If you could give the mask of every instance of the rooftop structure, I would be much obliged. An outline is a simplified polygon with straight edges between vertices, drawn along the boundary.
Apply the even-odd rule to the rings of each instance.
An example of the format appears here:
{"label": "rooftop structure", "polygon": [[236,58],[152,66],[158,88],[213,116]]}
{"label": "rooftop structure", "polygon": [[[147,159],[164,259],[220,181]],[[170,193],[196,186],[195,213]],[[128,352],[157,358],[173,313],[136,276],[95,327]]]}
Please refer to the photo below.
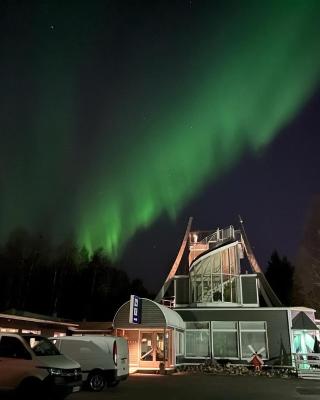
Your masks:
{"label": "rooftop structure", "polygon": [[[245,232],[241,218],[240,221],[240,229],[235,229],[232,225],[222,229],[218,228],[210,231],[191,231],[192,218],[190,218],[184,239],[177,257],[163,286],[156,297],[155,301],[174,307],[181,305],[206,305],[210,306],[214,304],[222,306],[239,305],[237,306],[254,305],[259,306],[260,299],[268,306],[282,306],[280,301],[268,283],[253,253]],[[180,276],[177,273],[183,254],[186,250],[188,244],[188,273]],[[251,267],[251,274],[241,274],[241,261],[245,259]]]}

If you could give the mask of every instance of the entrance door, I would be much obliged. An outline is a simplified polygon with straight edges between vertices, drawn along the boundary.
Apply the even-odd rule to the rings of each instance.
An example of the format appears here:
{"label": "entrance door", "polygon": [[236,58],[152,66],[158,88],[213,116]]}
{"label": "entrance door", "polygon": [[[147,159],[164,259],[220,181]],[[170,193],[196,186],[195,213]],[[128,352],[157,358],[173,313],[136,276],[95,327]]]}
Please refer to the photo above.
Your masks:
{"label": "entrance door", "polygon": [[159,368],[160,362],[165,362],[166,366],[168,363],[168,356],[170,353],[169,332],[164,333],[164,331],[152,331],[154,332],[140,331],[140,366],[147,368]]}
{"label": "entrance door", "polygon": [[128,342],[129,356],[129,366],[132,367],[137,367],[139,364],[139,345],[138,347],[139,341],[139,331],[137,330],[129,330],[125,331],[125,336]]}

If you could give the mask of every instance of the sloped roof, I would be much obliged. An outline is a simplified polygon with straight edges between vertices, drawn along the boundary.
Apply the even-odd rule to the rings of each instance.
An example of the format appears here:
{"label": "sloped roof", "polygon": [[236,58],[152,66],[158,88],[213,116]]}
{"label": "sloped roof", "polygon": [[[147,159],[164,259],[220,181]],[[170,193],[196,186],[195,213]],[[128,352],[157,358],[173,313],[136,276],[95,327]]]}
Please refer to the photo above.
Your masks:
{"label": "sloped roof", "polygon": [[71,323],[76,324],[76,322],[71,320],[56,317],[42,314],[34,313],[28,311],[22,310],[18,310],[14,308],[10,308],[12,309],[5,310],[2,314],[21,317],[35,319],[50,321],[61,323]]}
{"label": "sloped roof", "polygon": [[297,330],[310,330],[314,331],[315,330],[319,330],[319,329],[315,323],[303,312],[301,311],[296,315],[292,321],[292,329]]}
{"label": "sloped roof", "polygon": [[8,320],[23,321],[30,322],[34,322],[38,324],[46,324],[46,325],[50,324],[50,325],[70,327],[70,326],[77,327],[78,327],[78,323],[72,322],[62,322],[59,320],[52,319],[49,317],[43,316],[39,316],[36,314],[32,316],[19,315],[15,314],[0,313],[0,318],[3,319]]}

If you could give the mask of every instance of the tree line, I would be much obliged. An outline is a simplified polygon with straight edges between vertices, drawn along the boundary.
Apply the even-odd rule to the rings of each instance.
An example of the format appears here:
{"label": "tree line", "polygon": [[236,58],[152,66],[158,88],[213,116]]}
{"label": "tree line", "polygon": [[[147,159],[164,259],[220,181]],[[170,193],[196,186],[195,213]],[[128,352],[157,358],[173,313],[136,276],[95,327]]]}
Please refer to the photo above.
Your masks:
{"label": "tree line", "polygon": [[[148,292],[141,279],[130,280],[126,272],[119,265],[112,263],[102,249],[97,250],[90,256],[86,249],[77,247],[72,240],[66,241],[58,245],[53,245],[48,239],[41,235],[31,234],[24,230],[17,230],[10,235],[8,239],[0,249],[0,312],[12,309],[23,310],[46,315],[50,315],[77,320],[88,320],[102,321],[111,320],[119,306],[129,299],[131,293],[143,297],[154,298],[154,294]],[[315,307],[320,302],[315,302],[310,293],[301,289],[301,280],[294,267],[286,257],[282,257],[274,250],[267,265],[265,274],[268,281],[284,306],[289,306],[293,305]]]}
{"label": "tree line", "polygon": [[66,241],[58,245],[54,245],[43,235],[31,234],[24,230],[17,230],[11,234],[6,242],[0,249],[0,311],[5,311],[10,309],[25,310],[35,313],[49,315],[78,320],[110,321],[121,304],[129,299],[130,294],[134,294],[144,297],[153,297],[144,286],[140,279],[130,280],[126,272],[118,265],[112,263],[102,249],[95,251],[91,256],[86,249],[77,247],[72,240]]}

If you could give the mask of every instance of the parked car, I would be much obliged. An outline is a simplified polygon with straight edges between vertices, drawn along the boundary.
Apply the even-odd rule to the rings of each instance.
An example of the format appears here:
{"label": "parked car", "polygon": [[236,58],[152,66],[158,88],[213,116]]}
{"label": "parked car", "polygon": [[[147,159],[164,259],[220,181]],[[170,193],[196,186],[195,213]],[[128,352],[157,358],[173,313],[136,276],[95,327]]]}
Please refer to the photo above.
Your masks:
{"label": "parked car", "polygon": [[82,336],[66,336],[52,339],[59,350],[64,354],[80,363],[82,371],[82,375],[85,387],[92,391],[100,391],[106,386],[116,386],[121,380],[125,380],[128,376],[129,372],[128,359],[128,344],[125,338],[113,336],[84,335]]}
{"label": "parked car", "polygon": [[55,398],[64,398],[69,394],[80,390],[82,383],[81,369],[79,363],[61,354],[51,341],[42,336],[30,334],[19,335],[15,334],[0,333],[0,390],[4,392],[12,392],[21,393],[25,397],[28,395],[33,398],[49,398],[52,394]]}

